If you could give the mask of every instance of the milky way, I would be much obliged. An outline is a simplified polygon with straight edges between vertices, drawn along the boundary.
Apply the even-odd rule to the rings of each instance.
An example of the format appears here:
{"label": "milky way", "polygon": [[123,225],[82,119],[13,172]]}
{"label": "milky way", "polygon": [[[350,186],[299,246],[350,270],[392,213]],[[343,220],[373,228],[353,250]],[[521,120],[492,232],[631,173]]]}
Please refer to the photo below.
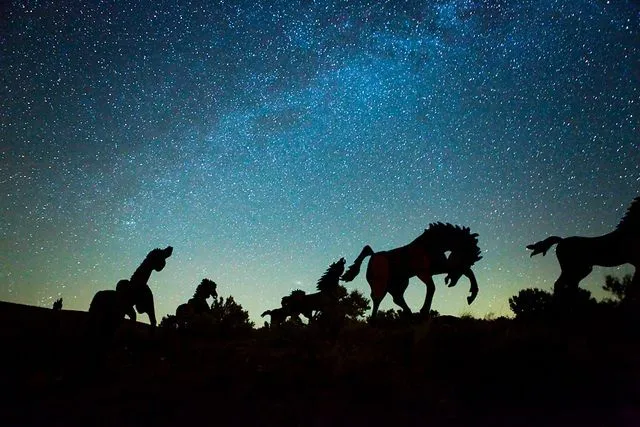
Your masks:
{"label": "milky way", "polygon": [[[160,316],[188,299],[204,276],[217,282],[220,295],[232,295],[257,321],[262,311],[279,305],[280,297],[297,288],[310,291],[329,264],[344,256],[351,263],[366,243],[381,251],[410,242],[435,220],[465,225],[478,233],[483,259],[474,267],[481,291],[473,306],[466,305],[467,282],[449,290],[438,275],[433,308],[443,313],[509,314],[508,297],[529,286],[550,289],[560,270],[554,256],[530,258],[525,246],[553,234],[594,236],[612,231],[640,189],[640,11],[637,1],[396,1],[374,2],[326,1],[233,2],[91,1],[83,2],[11,2],[0,18],[0,192],[2,196],[0,300],[48,306],[61,295],[67,309],[86,310],[94,293],[130,276],[149,250],[170,245],[176,248],[165,269],[150,279]],[[605,274],[624,274],[629,269],[598,269],[582,283],[597,296]],[[413,310],[421,307],[425,286],[413,278],[406,297]],[[364,275],[347,285],[369,294]],[[380,308],[394,307],[389,297]]]}

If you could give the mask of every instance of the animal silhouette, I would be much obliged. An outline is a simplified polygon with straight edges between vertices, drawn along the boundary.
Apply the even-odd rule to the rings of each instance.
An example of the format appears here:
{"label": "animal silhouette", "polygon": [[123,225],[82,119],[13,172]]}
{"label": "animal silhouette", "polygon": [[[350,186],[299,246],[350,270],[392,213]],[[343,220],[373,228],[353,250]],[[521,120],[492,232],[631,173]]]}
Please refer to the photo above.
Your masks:
{"label": "animal silhouette", "polygon": [[554,293],[558,294],[577,289],[581,280],[590,274],[594,266],[613,267],[628,263],[634,266],[636,272],[633,276],[631,294],[633,299],[637,299],[640,288],[640,275],[637,270],[640,265],[640,197],[636,197],[630,205],[626,214],[614,230],[607,234],[595,237],[589,237],[573,236],[564,238],[557,236],[552,236],[533,244],[528,245],[527,249],[532,250],[530,257],[541,253],[543,257],[552,246],[556,245],[556,256],[562,272],[554,284]]}
{"label": "animal silhouette", "polygon": [[217,284],[210,279],[204,278],[197,287],[192,298],[188,300],[188,302],[177,307],[176,312],[176,320],[183,326],[187,326],[194,316],[211,313],[211,308],[207,302],[208,297],[217,298]]}
{"label": "animal silhouette", "polygon": [[270,322],[272,327],[277,327],[283,324],[289,316],[294,315],[289,309],[282,307],[264,311],[261,315],[261,317],[270,316],[271,322]]}
{"label": "animal silhouette", "polygon": [[[435,289],[435,285],[432,278],[433,275],[448,273],[445,280],[449,287],[455,286],[462,274],[470,279],[470,295],[467,299],[469,305],[474,301],[478,292],[477,282],[471,267],[482,258],[478,246],[477,233],[471,234],[470,228],[435,222],[412,242],[404,246],[381,252],[376,252],[367,244],[340,280],[351,282],[359,273],[361,264],[366,257],[371,256],[367,267],[366,278],[370,286],[373,305],[371,317],[375,319],[380,304],[387,293],[391,294],[395,304],[402,308],[403,314],[410,315],[411,311],[403,297],[411,277],[417,276],[426,286],[427,290],[423,306],[420,311],[425,317],[429,314]],[[448,259],[445,253],[451,251]]]}
{"label": "animal silhouette", "polygon": [[139,314],[147,313],[151,325],[154,329],[157,323],[155,313],[153,295],[147,283],[153,270],[161,272],[166,265],[166,259],[172,255],[173,248],[169,246],[164,249],[155,249],[149,252],[143,261],[133,274],[129,280],[119,280],[115,290],[101,290],[94,295],[89,308],[89,334],[100,340],[104,338],[113,336],[125,315],[136,321],[136,309]]}
{"label": "animal silhouette", "polygon": [[294,316],[300,314],[304,315],[310,322],[314,320],[316,316],[322,312],[327,312],[332,310],[336,305],[345,292],[344,288],[340,286],[339,280],[344,271],[346,260],[343,258],[331,264],[318,281],[316,287],[319,292],[308,294],[300,290],[293,291],[290,296],[282,298],[281,304],[283,308]]}

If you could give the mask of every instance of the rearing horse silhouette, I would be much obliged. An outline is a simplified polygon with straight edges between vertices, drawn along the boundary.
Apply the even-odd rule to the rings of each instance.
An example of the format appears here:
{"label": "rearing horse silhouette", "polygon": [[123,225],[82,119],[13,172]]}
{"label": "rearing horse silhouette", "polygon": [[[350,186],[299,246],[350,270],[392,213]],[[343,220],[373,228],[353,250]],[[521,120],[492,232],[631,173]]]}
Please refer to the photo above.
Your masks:
{"label": "rearing horse silhouette", "polygon": [[147,283],[153,270],[160,271],[166,266],[166,259],[171,256],[173,248],[169,246],[164,249],[155,249],[149,252],[143,261],[133,274],[129,280],[123,280],[119,281],[115,290],[101,290],[94,295],[89,308],[89,321],[90,333],[96,338],[113,335],[126,314],[132,320],[136,320],[136,309],[140,314],[147,313],[151,325],[154,329],[157,323],[155,313],[153,295]]}
{"label": "rearing horse silhouette", "polygon": [[635,271],[630,292],[636,295],[640,289],[640,275],[638,271],[640,264],[640,197],[636,197],[632,202],[626,214],[617,226],[615,230],[607,234],[595,237],[587,237],[575,236],[564,238],[557,236],[552,236],[533,244],[528,245],[527,249],[532,250],[531,257],[542,252],[543,257],[549,249],[556,244],[556,256],[561,268],[561,273],[554,285],[554,293],[561,292],[578,288],[580,281],[590,274],[594,266],[613,267],[628,263],[634,265]]}
{"label": "rearing horse silhouette", "polygon": [[[403,297],[411,277],[417,276],[427,287],[426,297],[421,312],[424,316],[429,314],[435,288],[432,275],[448,273],[445,282],[450,287],[455,286],[463,274],[469,278],[471,295],[466,299],[470,305],[476,297],[478,290],[476,278],[471,269],[472,265],[482,258],[477,243],[477,233],[471,234],[469,228],[440,223],[432,223],[418,238],[407,245],[387,251],[375,252],[368,244],[340,280],[350,282],[358,275],[362,261],[368,256],[371,256],[367,269],[366,278],[370,286],[373,305],[371,317],[375,319],[380,303],[388,292],[392,295],[394,303],[402,308],[404,314],[410,315],[411,311]],[[445,251],[451,251],[450,257],[446,258]]]}

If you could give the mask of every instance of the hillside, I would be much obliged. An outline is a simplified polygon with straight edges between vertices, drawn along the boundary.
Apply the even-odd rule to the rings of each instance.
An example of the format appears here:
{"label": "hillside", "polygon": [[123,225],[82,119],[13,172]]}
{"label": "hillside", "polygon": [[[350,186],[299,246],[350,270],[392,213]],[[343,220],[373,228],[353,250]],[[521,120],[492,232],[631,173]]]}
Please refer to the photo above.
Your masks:
{"label": "hillside", "polygon": [[509,319],[485,320],[463,319],[447,316],[423,323],[374,327],[357,323],[347,325],[336,338],[312,327],[254,331],[244,337],[190,337],[158,330],[152,337],[148,325],[126,322],[101,368],[89,362],[82,338],[85,312],[53,310],[0,302],[1,335],[3,346],[2,366],[2,425],[185,425],[205,423],[209,425],[351,425],[493,425],[497,426],[536,425],[638,425],[640,414],[638,396],[640,380],[639,342],[632,328],[622,328],[617,320],[559,324],[539,322],[524,323]]}

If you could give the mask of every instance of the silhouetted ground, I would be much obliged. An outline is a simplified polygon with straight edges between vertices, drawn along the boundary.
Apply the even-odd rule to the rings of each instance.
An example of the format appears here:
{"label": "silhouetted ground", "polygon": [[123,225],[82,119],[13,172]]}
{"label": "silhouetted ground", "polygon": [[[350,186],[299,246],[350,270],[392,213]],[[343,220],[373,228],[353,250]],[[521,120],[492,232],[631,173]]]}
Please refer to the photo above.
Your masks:
{"label": "silhouetted ground", "polygon": [[234,339],[198,338],[160,333],[150,338],[146,325],[127,322],[107,358],[105,369],[95,370],[80,339],[86,313],[0,303],[0,334],[2,338],[2,425],[152,425],[156,426],[205,424],[209,425],[346,426],[373,425],[478,426],[640,426],[640,342],[634,328],[620,328],[621,321],[593,319],[588,323],[525,323],[507,319],[490,321],[441,317],[426,323],[380,327],[356,324],[347,326],[336,339],[330,339],[321,331],[310,329],[258,330],[248,336]]}

